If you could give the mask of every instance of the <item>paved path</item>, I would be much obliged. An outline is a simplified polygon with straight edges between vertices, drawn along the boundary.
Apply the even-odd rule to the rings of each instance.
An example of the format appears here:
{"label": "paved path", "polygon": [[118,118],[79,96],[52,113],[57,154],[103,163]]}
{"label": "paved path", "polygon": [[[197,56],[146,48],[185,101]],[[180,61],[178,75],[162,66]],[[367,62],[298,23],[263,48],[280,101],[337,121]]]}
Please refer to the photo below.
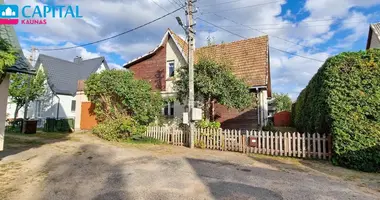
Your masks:
{"label": "paved path", "polygon": [[190,150],[185,148],[166,146],[130,146],[114,145],[86,135],[78,135],[75,140],[59,141],[23,151],[4,157],[0,162],[0,179],[0,190],[2,199],[45,199],[49,200],[58,199],[157,199],[295,199],[366,199],[371,200],[380,198],[380,192],[363,187],[359,187],[352,182],[343,181],[339,178],[327,176],[308,168],[295,166],[291,163],[269,162],[264,158],[260,157],[254,160],[244,155],[236,153],[201,150]]}

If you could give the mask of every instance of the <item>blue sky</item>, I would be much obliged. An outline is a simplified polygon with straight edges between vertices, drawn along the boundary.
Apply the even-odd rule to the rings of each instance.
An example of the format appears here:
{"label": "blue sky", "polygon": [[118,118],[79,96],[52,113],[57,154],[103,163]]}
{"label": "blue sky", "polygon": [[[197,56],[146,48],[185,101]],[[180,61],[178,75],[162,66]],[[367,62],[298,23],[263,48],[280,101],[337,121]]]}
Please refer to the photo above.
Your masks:
{"label": "blue sky", "polygon": [[[286,0],[277,1],[261,0],[235,0],[199,0],[196,4],[199,10],[196,16],[206,20],[245,37],[254,37],[269,34],[270,46],[279,49],[311,59],[302,58],[281,52],[274,49],[270,49],[271,63],[272,87],[275,92],[288,93],[294,100],[323,63],[314,60],[323,61],[327,58],[344,51],[356,51],[365,49],[369,23],[380,22],[380,0],[374,0]],[[17,25],[16,30],[26,56],[30,55],[30,50],[32,46],[42,49],[72,46],[101,39],[135,27],[165,14],[168,10],[172,11],[185,0],[126,0],[122,1],[108,0],[59,0],[6,0],[6,3],[16,4],[20,6],[29,5],[78,5],[83,19],[55,19],[47,18],[47,25]],[[88,58],[100,56],[105,56],[111,67],[118,68],[124,63],[151,50],[159,44],[166,29],[170,28],[180,35],[184,35],[182,30],[177,24],[174,17],[179,15],[185,21],[184,10],[180,11],[166,18],[132,33],[101,43],[84,47],[62,51],[41,51],[37,52],[69,60],[77,56]],[[196,27],[197,31],[197,47],[206,45],[208,36],[213,38],[216,43],[241,40],[241,38],[209,25],[198,20]]]}

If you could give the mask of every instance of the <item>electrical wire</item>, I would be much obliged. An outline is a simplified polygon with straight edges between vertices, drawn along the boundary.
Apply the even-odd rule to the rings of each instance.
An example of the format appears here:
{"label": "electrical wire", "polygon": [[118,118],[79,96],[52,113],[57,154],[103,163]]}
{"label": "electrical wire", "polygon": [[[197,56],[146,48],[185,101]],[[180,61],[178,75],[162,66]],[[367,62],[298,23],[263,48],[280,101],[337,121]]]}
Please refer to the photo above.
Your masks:
{"label": "electrical wire", "polygon": [[[225,31],[231,34],[239,37],[243,39],[248,39],[248,38],[241,35],[228,30],[224,28],[212,23],[208,21],[198,17],[197,19],[201,20],[202,21],[215,27]],[[309,57],[300,55],[295,53],[293,53],[280,49],[267,45],[270,46],[268,47],[278,51],[292,55],[307,59],[323,63],[324,61]]]}
{"label": "electrical wire", "polygon": [[166,14],[160,17],[146,23],[129,30],[123,32],[110,37],[109,37],[99,40],[92,42],[79,45],[76,45],[71,47],[67,47],[48,49],[38,49],[41,51],[48,51],[65,50],[72,49],[80,47],[82,47],[98,43],[106,41],[120,36],[134,31],[144,27],[162,19],[178,11],[184,7],[183,5],[182,7],[178,8],[173,11]]}
{"label": "electrical wire", "polygon": [[316,49],[315,47],[311,47],[299,44],[296,42],[291,41],[287,39],[273,35],[271,35],[261,30],[253,28],[247,25],[242,24],[226,17],[216,14],[214,14],[215,16],[225,19],[241,26],[246,27],[252,30],[268,35],[268,36],[276,38],[287,42],[293,44],[303,47],[308,48]]}
{"label": "electrical wire", "polygon": [[208,7],[212,6],[221,5],[232,3],[238,2],[243,0],[232,0],[234,1],[221,2],[216,4],[212,4],[200,5],[200,6],[204,7]]}
{"label": "electrical wire", "polygon": [[212,11],[206,12],[208,11],[201,13],[205,15],[206,14],[211,14],[223,12],[228,12],[237,10],[242,9],[256,7],[265,5],[269,5],[270,4],[282,2],[283,1],[273,1],[271,2],[265,3],[252,5],[248,6],[234,8],[222,10],[218,10],[215,12],[210,12]]}
{"label": "electrical wire", "polygon": [[154,0],[150,0],[159,7],[167,12],[170,12],[162,6],[157,2]]}

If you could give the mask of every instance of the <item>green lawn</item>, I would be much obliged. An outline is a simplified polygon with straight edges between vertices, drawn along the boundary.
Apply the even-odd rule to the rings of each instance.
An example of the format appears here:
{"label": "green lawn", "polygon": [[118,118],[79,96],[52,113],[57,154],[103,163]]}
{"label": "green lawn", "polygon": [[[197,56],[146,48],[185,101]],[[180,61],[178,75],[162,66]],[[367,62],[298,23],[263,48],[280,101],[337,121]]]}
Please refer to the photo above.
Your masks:
{"label": "green lawn", "polygon": [[6,135],[17,136],[29,138],[33,138],[50,139],[61,139],[66,137],[69,136],[69,133],[50,132],[37,131],[37,133],[35,134],[27,134],[11,132],[6,132]]}

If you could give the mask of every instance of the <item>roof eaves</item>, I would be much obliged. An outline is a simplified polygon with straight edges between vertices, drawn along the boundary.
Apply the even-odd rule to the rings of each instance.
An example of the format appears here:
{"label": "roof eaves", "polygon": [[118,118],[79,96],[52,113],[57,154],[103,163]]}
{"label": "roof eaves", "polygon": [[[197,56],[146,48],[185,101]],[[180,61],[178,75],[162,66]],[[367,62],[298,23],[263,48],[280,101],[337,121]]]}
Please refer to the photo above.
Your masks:
{"label": "roof eaves", "polygon": [[176,47],[178,48],[181,53],[182,56],[187,63],[187,58],[184,52],[183,48],[180,47],[179,43],[175,38],[173,35],[171,30],[169,28],[164,35],[159,45],[154,49],[146,54],[145,54],[130,61],[124,64],[123,63],[123,68],[128,68],[134,64],[135,64],[151,56],[155,55],[155,54],[164,44],[169,34],[171,38],[172,38],[175,43]]}
{"label": "roof eaves", "polygon": [[123,68],[128,68],[132,65],[139,62],[140,61],[141,61],[147,57],[155,54],[160,48],[161,47],[162,47],[168,34],[169,34],[169,29],[164,35],[164,36],[161,41],[159,45],[157,46],[156,47],[156,48],[149,52],[128,62],[124,64],[123,63]]}
{"label": "roof eaves", "polygon": [[179,43],[173,35],[170,29],[168,31],[171,37],[175,43],[177,48],[178,48],[180,52],[186,63],[188,62],[188,58],[186,56],[184,52],[184,49],[180,47],[182,46],[179,45]]}
{"label": "roof eaves", "polygon": [[379,23],[371,24],[371,27],[373,31],[377,36],[380,41],[380,21]]}

